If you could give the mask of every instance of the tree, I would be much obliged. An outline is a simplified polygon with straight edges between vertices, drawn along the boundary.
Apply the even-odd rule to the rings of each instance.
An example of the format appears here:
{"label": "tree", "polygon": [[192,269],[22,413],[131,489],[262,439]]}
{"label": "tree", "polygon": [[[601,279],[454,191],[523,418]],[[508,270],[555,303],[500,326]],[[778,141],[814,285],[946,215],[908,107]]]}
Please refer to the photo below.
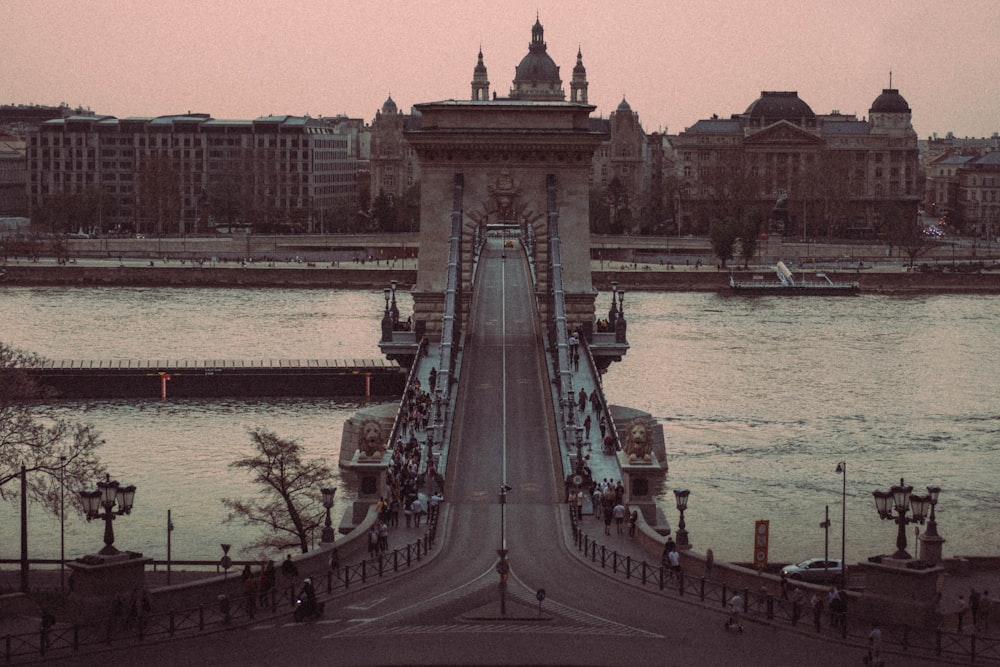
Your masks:
{"label": "tree", "polygon": [[709,229],[709,237],[713,253],[721,262],[721,268],[725,270],[727,261],[731,260],[734,256],[736,242],[740,235],[740,226],[731,218],[722,218],[712,222]]}
{"label": "tree", "polygon": [[258,497],[250,500],[222,499],[223,504],[230,512],[225,522],[240,520],[247,525],[263,529],[263,534],[245,547],[251,550],[281,550],[298,546],[303,554],[307,552],[310,532],[319,526],[326,513],[321,501],[320,488],[329,481],[332,471],[324,460],[303,461],[301,445],[295,440],[283,439],[270,431],[258,428],[248,431],[255,450],[253,455],[233,461],[229,467],[250,473],[252,483],[258,488]]}
{"label": "tree", "polygon": [[26,471],[28,497],[58,517],[60,510],[61,479],[67,488],[88,488],[105,475],[96,451],[104,442],[92,425],[43,417],[28,401],[44,398],[50,393],[35,381],[24,369],[39,365],[43,361],[39,356],[21,351],[0,343],[0,499],[9,500],[18,496],[20,485],[11,483],[20,477],[22,463]]}
{"label": "tree", "polygon": [[159,235],[172,231],[179,223],[181,203],[180,184],[180,176],[167,151],[141,156],[138,166],[138,207],[144,220],[150,223],[145,231],[154,231]]}
{"label": "tree", "polygon": [[739,235],[741,254],[744,261],[744,268],[748,267],[750,259],[752,259],[758,248],[760,239],[760,235],[763,224],[763,215],[758,207],[753,207],[745,215],[740,226]]}

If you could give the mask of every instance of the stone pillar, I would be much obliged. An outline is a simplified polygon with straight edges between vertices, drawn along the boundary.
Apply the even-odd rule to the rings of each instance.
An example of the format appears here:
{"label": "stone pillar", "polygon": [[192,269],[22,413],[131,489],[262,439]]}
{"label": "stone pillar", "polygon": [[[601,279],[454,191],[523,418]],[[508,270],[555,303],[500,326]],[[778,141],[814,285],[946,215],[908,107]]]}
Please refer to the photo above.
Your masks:
{"label": "stone pillar", "polygon": [[135,594],[137,603],[141,602],[144,586],[144,566],[154,560],[133,552],[122,552],[118,554],[108,556],[90,555],[65,563],[71,572],[70,577],[70,601],[76,607],[81,619],[109,618],[113,614],[117,597],[124,605],[123,613],[127,615],[129,602]]}

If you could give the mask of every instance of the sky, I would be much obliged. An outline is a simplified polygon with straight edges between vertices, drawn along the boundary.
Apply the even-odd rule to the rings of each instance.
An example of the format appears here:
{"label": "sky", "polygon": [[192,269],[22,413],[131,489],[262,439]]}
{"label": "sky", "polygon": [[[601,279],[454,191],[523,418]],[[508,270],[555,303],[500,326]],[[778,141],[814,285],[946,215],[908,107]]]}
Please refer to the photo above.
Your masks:
{"label": "sky", "polygon": [[1000,4],[993,0],[775,0],[759,1],[619,0],[612,2],[534,0],[424,0],[420,2],[268,0],[162,0],[156,3],[109,0],[0,0],[0,104],[67,104],[122,118],[200,112],[222,119],[249,119],[271,114],[327,116],[341,114],[370,121],[389,95],[404,112],[417,103],[470,98],[473,69],[481,47],[493,91],[506,96],[529,43],[536,14],[544,27],[549,54],[560,67],[566,96],[579,48],[587,71],[590,101],[605,118],[625,97],[646,131],[680,132],[700,119],[743,112],[764,90],[794,90],[817,113],[841,112],[866,117],[872,102],[891,81],[909,103],[917,135],[989,136],[1000,130]]}

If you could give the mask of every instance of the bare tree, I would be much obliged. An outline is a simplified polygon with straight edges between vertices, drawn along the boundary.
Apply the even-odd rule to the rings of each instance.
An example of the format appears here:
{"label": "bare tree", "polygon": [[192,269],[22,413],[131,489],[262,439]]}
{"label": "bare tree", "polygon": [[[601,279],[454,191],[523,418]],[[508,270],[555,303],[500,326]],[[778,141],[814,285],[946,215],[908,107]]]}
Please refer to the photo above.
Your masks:
{"label": "bare tree", "polygon": [[68,487],[81,489],[89,486],[105,474],[96,451],[105,442],[91,425],[47,417],[37,407],[37,402],[50,394],[24,370],[42,363],[40,356],[21,351],[0,343],[0,500],[10,500],[18,496],[20,484],[10,484],[21,475],[21,466],[25,466],[28,498],[40,504],[55,515],[59,515],[61,480]]}
{"label": "bare tree", "polygon": [[223,504],[229,511],[226,523],[239,520],[250,526],[262,529],[262,535],[245,547],[250,550],[281,550],[298,546],[304,554],[308,551],[310,532],[320,525],[325,513],[321,500],[320,490],[330,479],[332,471],[323,459],[303,461],[301,446],[296,440],[284,439],[265,429],[250,429],[249,434],[255,450],[253,454],[232,462],[229,467],[247,472],[258,491],[257,497],[249,500],[223,498]]}

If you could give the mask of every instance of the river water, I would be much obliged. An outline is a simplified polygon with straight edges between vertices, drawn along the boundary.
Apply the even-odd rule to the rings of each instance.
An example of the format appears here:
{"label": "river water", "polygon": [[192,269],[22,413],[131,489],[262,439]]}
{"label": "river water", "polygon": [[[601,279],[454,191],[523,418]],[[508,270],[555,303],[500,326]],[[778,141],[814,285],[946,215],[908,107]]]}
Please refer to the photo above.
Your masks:
{"label": "river water", "polygon": [[[786,562],[824,553],[823,511],[830,506],[830,555],[840,555],[842,477],[834,471],[839,461],[847,462],[846,523],[848,561],[895,550],[896,525],[878,520],[870,491],[891,486],[903,477],[920,492],[928,485],[942,486],[937,516],[946,556],[1000,554],[998,471],[1000,467],[1000,356],[994,350],[1000,335],[1000,298],[993,296],[944,296],[829,298],[735,298],[716,294],[635,292],[625,295],[631,351],[604,376],[608,401],[649,411],[664,426],[670,470],[666,487],[692,490],[686,520],[692,543],[724,560],[751,560],[753,520],[770,520],[770,560]],[[0,341],[53,358],[230,359],[277,358],[376,358],[382,292],[337,290],[8,287],[0,291]],[[224,522],[223,497],[246,497],[253,489],[227,463],[250,451],[246,428],[261,426],[301,441],[308,455],[325,457],[336,470],[342,424],[359,406],[324,400],[289,399],[272,401],[88,401],[56,404],[47,411],[93,423],[107,440],[101,455],[114,478],[138,485],[134,513],[115,522],[116,544],[156,558],[166,558],[166,513],[173,509],[172,556],[177,559],[217,559],[223,543],[232,543],[234,557],[254,556],[240,551],[248,529]],[[59,521],[32,507],[29,516],[31,557],[59,557]],[[66,525],[66,552],[71,558],[101,547],[102,528],[70,515]],[[15,558],[19,554],[17,507],[9,502],[0,508],[0,558]],[[336,516],[348,509],[352,493],[338,470]],[[659,502],[674,526],[678,521],[671,494],[665,493]],[[401,312],[410,312],[409,298],[402,294]],[[598,311],[608,307],[606,294],[599,296]],[[911,553],[915,552],[912,526],[908,531]]]}

